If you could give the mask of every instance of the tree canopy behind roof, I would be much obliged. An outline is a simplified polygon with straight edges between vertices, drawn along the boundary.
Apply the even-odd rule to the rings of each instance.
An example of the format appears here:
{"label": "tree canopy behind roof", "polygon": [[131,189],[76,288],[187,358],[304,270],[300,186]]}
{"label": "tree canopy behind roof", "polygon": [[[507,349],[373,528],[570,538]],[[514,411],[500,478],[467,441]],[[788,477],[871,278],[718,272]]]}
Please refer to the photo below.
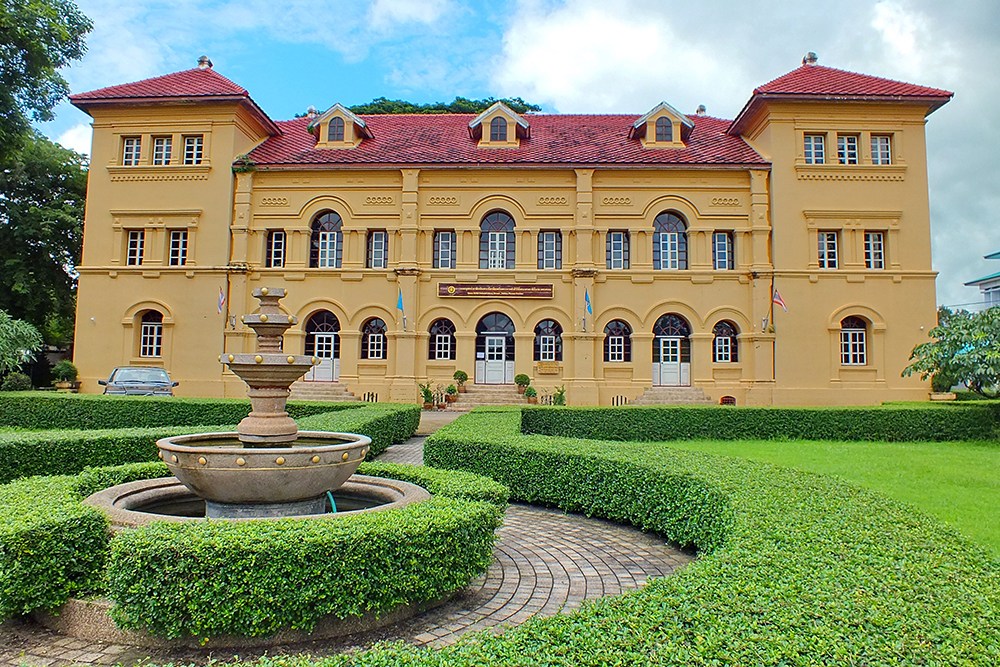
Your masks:
{"label": "tree canopy behind roof", "polygon": [[[521,97],[496,99],[492,97],[476,100],[461,97],[457,97],[450,103],[438,102],[423,104],[419,104],[403,100],[393,100],[383,97],[379,97],[369,102],[348,107],[353,113],[369,115],[380,114],[421,114],[480,113],[498,101],[503,103],[517,113],[523,113],[541,110],[541,106],[524,101]],[[306,114],[296,114],[297,118]]]}

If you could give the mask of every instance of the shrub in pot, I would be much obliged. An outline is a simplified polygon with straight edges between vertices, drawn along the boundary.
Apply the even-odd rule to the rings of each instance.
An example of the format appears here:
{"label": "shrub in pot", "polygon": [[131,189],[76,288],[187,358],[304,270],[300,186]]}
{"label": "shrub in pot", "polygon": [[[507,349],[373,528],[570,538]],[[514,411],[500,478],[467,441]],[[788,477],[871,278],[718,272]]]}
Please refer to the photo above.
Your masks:
{"label": "shrub in pot", "polygon": [[420,392],[423,405],[423,408],[428,410],[433,408],[434,398],[434,394],[431,388],[430,382],[429,381],[425,383],[418,383],[418,387]]}
{"label": "shrub in pot", "polygon": [[458,390],[455,384],[450,384],[446,389],[446,401],[450,403],[456,402],[458,398]]}
{"label": "shrub in pot", "polygon": [[53,366],[52,371],[52,375],[55,380],[55,385],[58,390],[63,391],[70,391],[75,388],[78,375],[78,369],[70,360],[62,360]]}
{"label": "shrub in pot", "polygon": [[538,404],[538,397],[537,390],[533,387],[528,386],[524,390],[524,394],[528,402],[532,404]]}
{"label": "shrub in pot", "polygon": [[530,377],[525,374],[517,374],[514,378],[514,382],[518,389],[518,393],[525,393],[525,389],[529,386],[531,381]]}
{"label": "shrub in pot", "polygon": [[453,379],[455,380],[457,387],[458,392],[465,393],[466,389],[465,385],[468,380],[468,375],[465,371],[461,370],[457,370],[453,375]]}

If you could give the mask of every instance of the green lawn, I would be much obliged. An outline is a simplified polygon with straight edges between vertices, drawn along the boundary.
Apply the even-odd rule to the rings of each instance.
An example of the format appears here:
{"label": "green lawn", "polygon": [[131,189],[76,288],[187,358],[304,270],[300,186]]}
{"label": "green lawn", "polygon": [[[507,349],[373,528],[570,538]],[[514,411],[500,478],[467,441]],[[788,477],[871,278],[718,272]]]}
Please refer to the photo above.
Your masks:
{"label": "green lawn", "polygon": [[942,520],[974,540],[1000,554],[1000,442],[917,442],[897,443],[802,441],[672,441],[661,444],[669,447],[751,459],[805,471],[836,476],[856,484],[877,490],[895,499],[909,503]]}

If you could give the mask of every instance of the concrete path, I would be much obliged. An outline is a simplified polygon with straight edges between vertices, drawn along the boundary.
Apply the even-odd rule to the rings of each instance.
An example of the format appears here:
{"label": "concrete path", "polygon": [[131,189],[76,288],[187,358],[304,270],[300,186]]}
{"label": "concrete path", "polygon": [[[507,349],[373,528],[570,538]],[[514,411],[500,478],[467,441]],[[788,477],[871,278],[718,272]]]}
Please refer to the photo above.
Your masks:
{"label": "concrete path", "polygon": [[[404,640],[418,645],[443,646],[453,642],[466,631],[497,630],[522,622],[534,615],[547,616],[577,608],[586,600],[617,594],[642,586],[649,577],[667,576],[693,557],[670,547],[655,537],[618,524],[525,505],[511,505],[499,532],[494,561],[487,572],[446,604],[392,627],[343,639],[307,643],[266,650],[269,655],[307,652],[319,656],[366,647],[377,641]],[[16,620],[0,625],[0,667],[135,664],[149,662],[181,664],[233,659],[234,651],[157,650],[96,643],[57,635],[28,620]],[[420,435],[387,450],[379,460],[415,464],[422,463],[425,435]],[[424,412],[418,432],[428,433],[458,417],[452,412]],[[243,650],[238,655],[245,659],[266,652]]]}

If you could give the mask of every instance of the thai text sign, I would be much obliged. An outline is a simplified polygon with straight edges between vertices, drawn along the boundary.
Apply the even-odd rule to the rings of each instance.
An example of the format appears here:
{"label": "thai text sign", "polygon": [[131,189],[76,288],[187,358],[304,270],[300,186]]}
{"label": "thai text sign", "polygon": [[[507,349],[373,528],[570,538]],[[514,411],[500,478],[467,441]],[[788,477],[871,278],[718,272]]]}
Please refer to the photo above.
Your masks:
{"label": "thai text sign", "polygon": [[553,298],[553,284],[491,284],[469,283],[439,283],[438,292],[439,297],[506,298]]}

